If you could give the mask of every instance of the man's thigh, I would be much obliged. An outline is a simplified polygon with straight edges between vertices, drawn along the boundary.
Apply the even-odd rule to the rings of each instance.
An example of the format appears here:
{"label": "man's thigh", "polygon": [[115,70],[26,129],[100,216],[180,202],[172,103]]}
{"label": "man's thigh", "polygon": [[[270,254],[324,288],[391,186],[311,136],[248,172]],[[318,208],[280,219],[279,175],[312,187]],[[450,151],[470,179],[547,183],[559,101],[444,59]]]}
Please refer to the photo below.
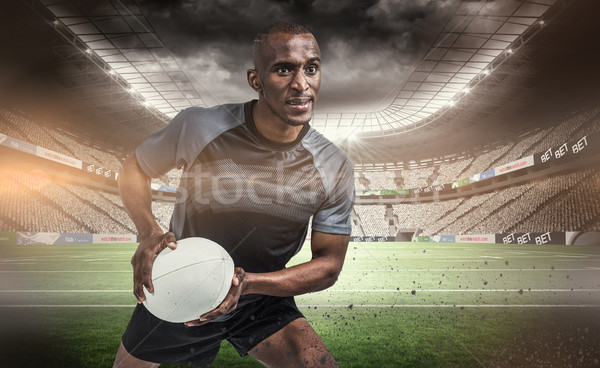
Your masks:
{"label": "man's thigh", "polygon": [[301,367],[305,368],[314,367],[337,367],[335,360],[320,337],[310,325],[305,318],[298,318],[287,325],[283,328],[260,343],[248,353],[267,367]]}

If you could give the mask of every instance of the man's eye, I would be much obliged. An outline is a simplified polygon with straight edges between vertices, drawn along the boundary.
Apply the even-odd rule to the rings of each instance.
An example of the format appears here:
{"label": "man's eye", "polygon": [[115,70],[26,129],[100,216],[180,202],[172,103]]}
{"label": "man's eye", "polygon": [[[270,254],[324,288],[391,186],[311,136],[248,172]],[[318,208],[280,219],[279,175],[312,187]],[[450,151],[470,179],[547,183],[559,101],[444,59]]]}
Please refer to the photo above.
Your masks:
{"label": "man's eye", "polygon": [[309,66],[306,70],[307,72],[311,74],[315,74],[318,70],[319,69],[315,66]]}
{"label": "man's eye", "polygon": [[277,69],[277,73],[282,74],[287,74],[291,71],[287,68],[283,67]]}

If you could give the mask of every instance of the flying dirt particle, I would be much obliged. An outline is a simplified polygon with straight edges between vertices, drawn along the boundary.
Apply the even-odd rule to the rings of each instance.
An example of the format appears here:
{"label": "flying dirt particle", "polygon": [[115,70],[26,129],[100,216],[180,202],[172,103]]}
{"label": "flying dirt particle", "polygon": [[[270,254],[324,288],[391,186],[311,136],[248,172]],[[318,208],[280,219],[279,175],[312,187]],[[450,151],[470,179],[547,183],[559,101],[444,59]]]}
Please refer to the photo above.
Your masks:
{"label": "flying dirt particle", "polygon": [[488,281],[484,281],[483,284],[486,285],[488,284]]}
{"label": "flying dirt particle", "polygon": [[524,291],[522,290],[524,289],[520,289],[519,291],[520,292],[518,293],[522,295]]}
{"label": "flying dirt particle", "polygon": [[509,266],[507,265],[509,265],[509,261],[505,261],[505,265]]}
{"label": "flying dirt particle", "polygon": [[555,267],[553,266],[549,267],[552,269],[550,270],[555,270]]}
{"label": "flying dirt particle", "polygon": [[423,253],[426,253],[426,250],[423,250]]}
{"label": "flying dirt particle", "polygon": [[416,295],[416,290],[412,290],[411,293],[412,295]]}

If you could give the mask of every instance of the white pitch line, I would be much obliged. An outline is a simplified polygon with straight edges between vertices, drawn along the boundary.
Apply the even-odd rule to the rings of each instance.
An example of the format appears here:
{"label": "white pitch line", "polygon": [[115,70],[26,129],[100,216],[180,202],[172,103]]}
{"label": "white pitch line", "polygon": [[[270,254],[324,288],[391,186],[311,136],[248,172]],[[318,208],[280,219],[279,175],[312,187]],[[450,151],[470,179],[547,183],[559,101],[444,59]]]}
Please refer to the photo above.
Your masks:
{"label": "white pitch line", "polygon": [[81,260],[84,262],[88,262],[105,261],[113,261],[113,260],[105,258],[100,258],[98,259],[85,259]]}
{"label": "white pitch line", "polygon": [[135,304],[129,305],[103,305],[97,304],[99,305],[75,305],[71,304],[59,305],[53,305],[43,304],[35,305],[37,304],[26,305],[20,304],[22,305],[0,305],[0,308],[131,308],[135,307]]}
{"label": "white pitch line", "polygon": [[122,270],[20,270],[10,271],[0,270],[0,273],[4,274],[9,273],[130,273],[133,271],[131,270],[126,271]]}
{"label": "white pitch line", "polygon": [[[384,305],[374,304],[368,305],[352,305],[351,308],[600,308],[600,304],[581,304],[577,305],[573,304],[534,304],[506,305],[499,304],[481,305],[440,305],[436,304],[430,305],[402,305],[398,304]],[[350,308],[350,305],[337,305],[333,304],[315,305],[300,305],[299,303],[298,307],[315,308],[319,307],[322,308]]]}
{"label": "white pitch line", "polygon": [[399,289],[401,290],[393,289],[372,290],[362,289],[357,289],[351,290],[347,289],[343,290],[339,289],[328,289],[321,292],[367,292],[371,293],[378,292],[410,292],[414,291],[417,292],[522,292],[591,292],[600,292],[600,289]]}
{"label": "white pitch line", "polygon": [[[475,304],[473,305],[447,305],[433,304],[429,305],[407,304],[390,304],[386,305],[380,304],[363,304],[359,305],[337,304],[319,304],[315,305],[299,304],[298,307],[311,309],[322,308],[462,308],[550,308],[600,308],[600,304],[531,304],[509,305],[498,304],[480,305]],[[102,305],[100,304],[96,305],[92,304],[80,305],[69,304],[61,305],[37,304],[31,304],[27,305],[21,304],[13,305],[0,305],[0,308],[133,308],[136,304],[126,305]]]}
{"label": "white pitch line", "polygon": [[134,290],[24,290],[0,290],[0,293],[132,293]]}
{"label": "white pitch line", "polygon": [[569,268],[526,268],[522,269],[516,268],[477,268],[457,269],[453,268],[433,269],[395,269],[361,270],[354,270],[348,269],[341,271],[352,272],[361,272],[365,273],[378,272],[483,272],[494,272],[523,271],[600,271],[600,267],[587,267],[585,268],[575,268],[577,269]]}
{"label": "white pitch line", "polygon": [[[455,269],[451,268],[435,269],[417,269],[369,270],[353,270],[347,269],[346,272],[362,272],[366,273],[381,272],[460,272],[494,272],[525,271],[574,271],[578,272],[587,271],[600,271],[600,267],[587,267],[583,269],[563,268],[557,268],[553,269],[547,268],[537,268],[533,269],[529,268],[524,269],[510,268],[497,268],[491,269],[483,268],[475,269],[471,268],[467,269]],[[0,270],[0,274],[9,274],[13,273],[17,274],[22,273],[131,273],[133,270]]]}
{"label": "white pitch line", "polygon": [[[512,292],[576,292],[600,292],[600,289],[383,289],[379,290],[367,289],[327,289],[320,292],[343,293],[351,293],[362,292],[367,293],[390,292],[395,293],[410,292],[414,291],[419,293],[428,292]],[[95,290],[91,289],[87,290],[83,289],[63,290],[58,289],[52,290],[46,290],[42,289],[34,290],[16,289],[14,290],[0,290],[0,292],[5,294],[10,293],[131,293],[133,290],[121,290],[103,289]]]}

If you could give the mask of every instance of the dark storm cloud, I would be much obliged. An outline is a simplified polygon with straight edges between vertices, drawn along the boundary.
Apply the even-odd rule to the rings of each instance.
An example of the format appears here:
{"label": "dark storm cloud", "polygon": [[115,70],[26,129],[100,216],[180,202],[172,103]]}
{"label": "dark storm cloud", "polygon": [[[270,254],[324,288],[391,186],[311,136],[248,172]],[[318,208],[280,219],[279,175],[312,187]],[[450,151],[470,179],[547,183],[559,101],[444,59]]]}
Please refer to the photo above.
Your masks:
{"label": "dark storm cloud", "polygon": [[167,46],[203,88],[210,89],[214,97],[213,103],[235,101],[254,97],[246,82],[246,69],[252,66],[251,47],[254,36],[261,28],[276,21],[287,20],[301,23],[313,31],[321,47],[324,65],[320,107],[330,111],[350,106],[370,109],[398,83],[431,44],[453,11],[457,0],[343,0],[339,1],[321,0],[276,0],[158,1],[140,0],[138,3]]}

